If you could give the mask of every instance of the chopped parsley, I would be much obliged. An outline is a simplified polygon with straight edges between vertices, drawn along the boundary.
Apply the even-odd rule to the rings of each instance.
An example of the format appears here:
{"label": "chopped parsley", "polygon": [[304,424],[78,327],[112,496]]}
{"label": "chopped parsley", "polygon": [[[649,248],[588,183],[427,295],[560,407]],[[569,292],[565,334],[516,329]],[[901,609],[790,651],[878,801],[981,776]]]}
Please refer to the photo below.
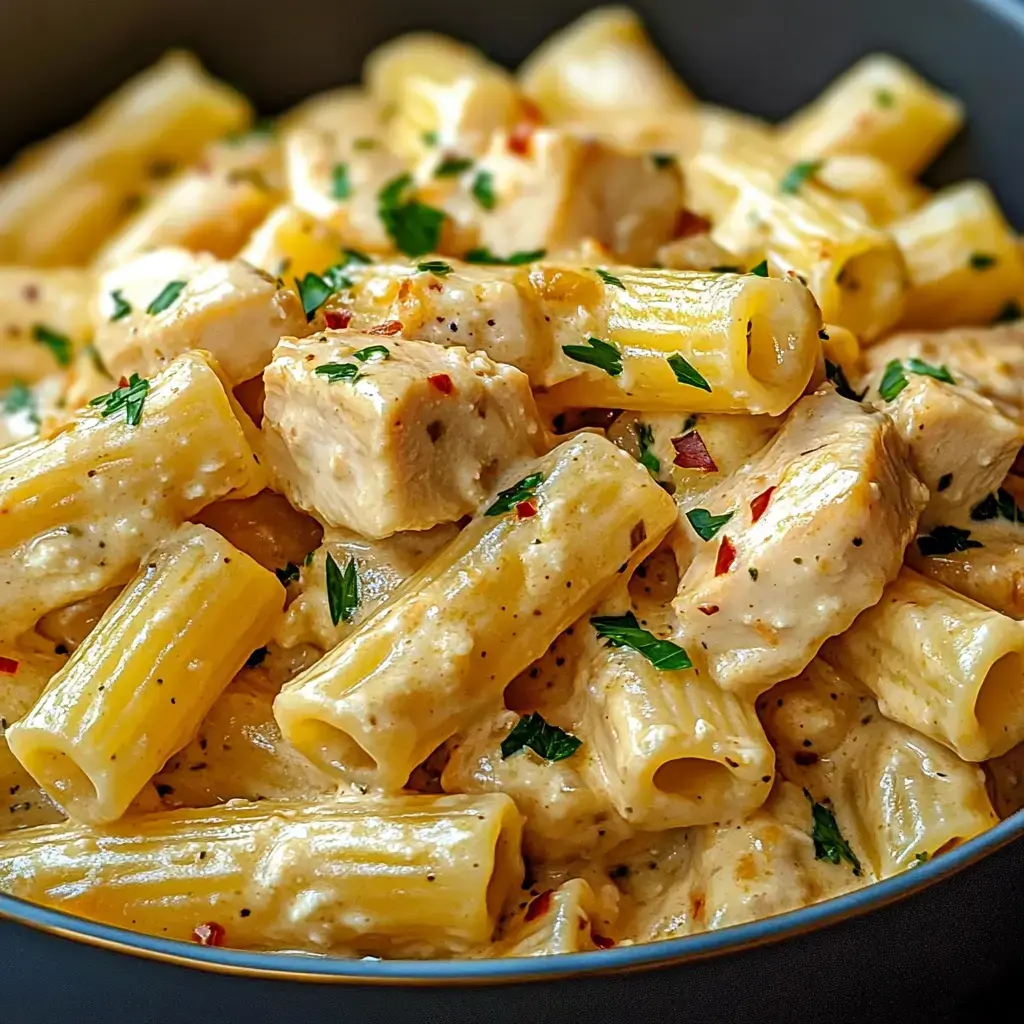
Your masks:
{"label": "chopped parsley", "polygon": [[369,265],[373,263],[372,257],[361,251],[353,248],[344,248],[342,251],[346,258],[346,265],[355,264]]}
{"label": "chopped parsley", "polygon": [[32,333],[33,340],[49,349],[59,366],[66,367],[70,365],[72,359],[73,347],[71,340],[65,335],[51,329],[42,324],[35,324]]}
{"label": "chopped parsley", "polygon": [[852,866],[854,875],[860,876],[862,872],[859,860],[842,834],[836,821],[834,814],[830,808],[815,801],[805,788],[804,793],[811,805],[812,821],[811,836],[814,844],[815,858],[837,865],[844,859]]}
{"label": "chopped parsley", "polygon": [[487,247],[470,249],[463,257],[464,261],[468,263],[483,265],[503,265],[516,266],[534,262],[543,258],[546,254],[546,249],[523,251],[517,251],[506,257],[495,256]]}
{"label": "chopped parsley", "polygon": [[916,854],[915,857],[915,864],[920,864],[927,863],[931,858],[930,852],[924,851]]}
{"label": "chopped parsley", "polygon": [[702,374],[698,371],[680,354],[676,353],[666,358],[678,382],[710,393],[712,388]]}
{"label": "chopped parsley", "polygon": [[717,516],[702,508],[698,508],[686,512],[686,516],[691,526],[701,539],[706,542],[711,540],[725,524],[729,522],[735,513],[731,511]]}
{"label": "chopped parsley", "polygon": [[137,426],[141,421],[144,402],[150,387],[149,381],[133,372],[126,385],[122,385],[110,393],[95,397],[88,403],[92,407],[101,406],[101,416],[106,418],[124,409],[128,425]]}
{"label": "chopped parsley", "polygon": [[429,131],[421,133],[421,139],[424,144],[429,147],[436,147],[439,141],[439,135],[437,131]]}
{"label": "chopped parsley", "polygon": [[164,311],[176,302],[188,282],[181,280],[174,280],[169,282],[149,304],[146,309],[146,313],[150,315],[156,315]]}
{"label": "chopped parsley", "polygon": [[893,401],[907,386],[906,372],[927,376],[946,383],[955,384],[956,382],[945,365],[936,367],[913,356],[904,363],[897,359],[892,360],[886,365],[879,387],[880,397],[887,401]]}
{"label": "chopped parsley", "polygon": [[448,263],[438,260],[422,262],[416,265],[419,272],[431,273],[437,276],[444,276],[451,273],[453,268]]}
{"label": "chopped parsley", "polygon": [[888,109],[894,107],[896,102],[896,98],[893,92],[886,88],[877,88],[874,93],[874,99],[877,106]]}
{"label": "chopped parsley", "polygon": [[759,570],[754,567],[748,567],[748,573],[752,581],[757,582],[759,575]]}
{"label": "chopped parsley", "polygon": [[501,755],[504,760],[527,747],[549,762],[559,761],[570,757],[581,745],[581,740],[557,727],[546,722],[538,711],[521,718],[501,744]]}
{"label": "chopped parsley", "polygon": [[366,362],[371,360],[377,360],[384,361],[390,359],[390,352],[385,345],[376,344],[368,346],[353,353],[354,358],[362,362]]}
{"label": "chopped parsley", "polygon": [[439,163],[434,172],[434,177],[452,177],[462,173],[472,167],[474,162],[471,158],[448,156]]}
{"label": "chopped parsley", "polygon": [[866,388],[858,394],[851,386],[841,365],[833,363],[826,358],[825,365],[827,379],[834,384],[837,394],[844,398],[857,402],[862,401],[867,390]]}
{"label": "chopped parsley", "polygon": [[756,276],[767,278],[769,276],[768,269],[767,259],[764,259],[748,272]]}
{"label": "chopped parsley", "polygon": [[740,273],[742,268],[735,265],[718,265],[710,268],[710,272],[717,273]]}
{"label": "chopped parsley", "polygon": [[329,610],[332,622],[336,626],[341,622],[351,622],[358,608],[360,600],[357,565],[354,556],[350,558],[344,570],[340,569],[329,551],[326,555],[325,573]]}
{"label": "chopped parsley", "polygon": [[443,212],[406,196],[413,184],[412,175],[407,172],[393,179],[382,188],[378,196],[378,214],[386,230],[398,249],[406,255],[414,258],[437,249],[445,216]]}
{"label": "chopped parsley", "polygon": [[945,555],[983,547],[980,542],[970,539],[971,535],[970,531],[947,525],[941,525],[933,528],[930,534],[919,536],[916,541],[921,555],[926,557],[938,555]]}
{"label": "chopped parsley", "polygon": [[990,323],[993,325],[1015,322],[1022,318],[1022,310],[1019,302],[1009,299],[999,312]]}
{"label": "chopped parsley", "polygon": [[779,189],[782,194],[791,195],[796,195],[804,184],[812,178],[823,166],[824,161],[819,160],[803,161],[794,164],[780,180]]}
{"label": "chopped parsley", "polygon": [[651,153],[651,159],[655,167],[660,170],[667,169],[676,166],[677,160],[674,155],[667,153]]}
{"label": "chopped parsley", "polygon": [[292,582],[298,581],[300,577],[300,567],[294,563],[289,561],[284,568],[278,568],[274,570],[276,576],[282,585],[286,586]]}
{"label": "chopped parsley", "polygon": [[621,354],[618,348],[613,344],[594,337],[589,337],[586,345],[568,345],[562,346],[562,351],[570,358],[579,362],[597,367],[613,377],[621,375],[623,368]]}
{"label": "chopped parsley", "polygon": [[40,422],[35,395],[31,389],[24,381],[15,380],[4,395],[2,408],[4,413],[10,415],[25,413],[30,421],[38,426]]}
{"label": "chopped parsley", "polygon": [[229,145],[236,146],[254,138],[273,138],[276,134],[276,126],[274,120],[267,118],[263,118],[256,121],[248,130],[231,132],[225,135],[224,139]]}
{"label": "chopped parsley", "polygon": [[110,292],[110,296],[114,304],[113,312],[110,317],[110,322],[115,322],[125,318],[132,313],[132,307],[128,301],[124,299],[122,292],[118,289]]}
{"label": "chopped parsley", "polygon": [[472,184],[471,191],[472,195],[483,208],[489,211],[494,209],[497,203],[497,198],[494,191],[493,174],[486,170],[482,170],[477,173]]}
{"label": "chopped parsley", "polygon": [[639,448],[639,456],[638,460],[653,476],[657,476],[661,469],[660,461],[653,451],[654,441],[654,435],[653,428],[648,424],[638,421],[634,425]]}
{"label": "chopped parsley", "polygon": [[982,252],[973,252],[969,258],[969,264],[972,270],[983,271],[992,268],[998,262],[997,257],[991,254]]}
{"label": "chopped parsley", "polygon": [[625,290],[625,286],[619,277],[617,277],[600,268],[596,268],[596,272],[603,282],[608,285],[617,287],[621,289]]}
{"label": "chopped parsley", "polygon": [[691,659],[684,649],[671,641],[657,638],[651,632],[642,628],[632,611],[620,616],[607,616],[591,618],[590,622],[600,637],[607,639],[610,647],[625,647],[633,650],[642,655],[659,670],[670,671],[688,669],[692,667]]}
{"label": "chopped parsley", "polygon": [[543,481],[543,473],[535,473],[524,478],[509,488],[499,492],[495,501],[484,513],[485,516],[493,517],[502,515],[511,511],[521,502],[534,498],[536,490]]}
{"label": "chopped parsley", "polygon": [[317,367],[313,372],[318,376],[324,377],[331,384],[341,381],[356,382],[360,376],[360,369],[355,363],[327,363]]}
{"label": "chopped parsley", "polygon": [[332,167],[331,182],[331,197],[338,200],[343,200],[348,199],[351,195],[351,184],[349,178],[349,168],[347,163],[337,163]]}
{"label": "chopped parsley", "polygon": [[339,283],[340,275],[335,273],[339,268],[334,267],[324,273],[332,277],[330,282],[314,272],[308,272],[301,280],[295,278],[295,285],[300,298],[307,321],[311,321],[320,307],[335,290],[334,284]]}
{"label": "chopped parsley", "polygon": [[970,518],[976,522],[989,520],[1000,517],[1012,523],[1017,522],[1024,522],[1024,512],[1018,507],[1012,494],[1001,486],[995,494],[990,493],[970,510]]}

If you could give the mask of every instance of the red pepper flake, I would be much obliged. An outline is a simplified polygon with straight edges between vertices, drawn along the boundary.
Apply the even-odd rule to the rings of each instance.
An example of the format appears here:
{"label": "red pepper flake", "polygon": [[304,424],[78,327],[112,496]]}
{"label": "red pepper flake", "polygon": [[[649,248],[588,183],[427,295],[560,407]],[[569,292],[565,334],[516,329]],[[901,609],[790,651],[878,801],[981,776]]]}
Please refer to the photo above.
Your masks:
{"label": "red pepper flake", "polygon": [[427,381],[440,392],[447,395],[453,394],[454,389],[454,385],[449,375],[442,373],[428,375]]}
{"label": "red pepper flake", "polygon": [[720,609],[718,605],[701,605],[697,607],[703,614],[710,616],[717,613]]}
{"label": "red pepper flake", "polygon": [[528,922],[542,916],[547,913],[550,907],[552,899],[552,890],[546,890],[533,899],[529,905],[524,916],[524,920]]}
{"label": "red pepper flake", "polygon": [[0,656],[0,674],[10,675],[14,675],[17,673],[19,666],[19,662],[16,660]]}
{"label": "red pepper flake", "polygon": [[26,301],[30,303],[35,303],[39,298],[39,288],[34,284],[28,284],[23,289],[23,296]]}
{"label": "red pepper flake", "polygon": [[347,328],[351,322],[353,315],[351,311],[345,309],[341,310],[330,310],[325,313],[326,322],[329,329],[338,330]]}
{"label": "red pepper flake", "polygon": [[677,239],[708,233],[712,226],[709,220],[686,209],[682,209],[677,216],[673,237]]}
{"label": "red pepper flake", "polygon": [[517,503],[515,507],[516,515],[519,520],[533,517],[537,514],[537,508],[536,499],[531,498]]}
{"label": "red pepper flake", "polygon": [[406,277],[401,283],[399,288],[398,297],[399,301],[406,299],[411,291],[411,281]]}
{"label": "red pepper flake", "polygon": [[428,289],[439,292],[443,291],[443,286],[440,282],[436,280],[432,280],[428,285]]}
{"label": "red pepper flake", "polygon": [[613,947],[616,945],[615,940],[601,935],[592,931],[592,939],[595,945],[600,949],[605,949]]}
{"label": "red pepper flake", "polygon": [[727,536],[723,536],[718,552],[716,560],[715,573],[716,577],[728,572],[734,562],[736,555],[736,551],[734,545]]}
{"label": "red pepper flake", "polygon": [[533,137],[536,127],[535,123],[523,120],[516,124],[510,132],[507,143],[509,151],[527,158],[530,154]]}
{"label": "red pepper flake", "polygon": [[369,329],[366,333],[373,335],[392,336],[399,333],[403,330],[403,326],[402,322],[395,320],[390,320]]}
{"label": "red pepper flake", "polygon": [[696,469],[705,472],[718,472],[718,468],[698,431],[692,430],[684,435],[670,440],[677,453],[673,461],[675,465],[683,468]]}
{"label": "red pepper flake", "polygon": [[126,388],[130,386],[128,378],[122,375],[119,380],[118,383],[119,388]]}
{"label": "red pepper flake", "polygon": [[766,511],[773,493],[776,488],[773,486],[767,489],[750,502],[752,523],[756,523],[763,515]]}
{"label": "red pepper flake", "polygon": [[224,927],[215,922],[207,922],[197,926],[192,933],[192,940],[203,946],[220,946],[224,945],[225,933]]}

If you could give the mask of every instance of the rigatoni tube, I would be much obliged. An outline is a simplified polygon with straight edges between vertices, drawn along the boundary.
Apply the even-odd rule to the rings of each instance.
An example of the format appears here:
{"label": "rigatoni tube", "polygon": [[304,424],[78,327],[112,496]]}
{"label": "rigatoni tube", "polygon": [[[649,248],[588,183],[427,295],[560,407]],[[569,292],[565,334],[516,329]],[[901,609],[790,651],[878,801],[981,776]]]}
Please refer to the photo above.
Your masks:
{"label": "rigatoni tube", "polygon": [[0,639],[19,635],[47,612],[128,580],[142,556],[169,530],[230,491],[258,491],[264,477],[220,379],[203,354],[194,352],[181,356],[148,383],[137,424],[128,423],[125,408],[105,416],[100,406],[85,411],[55,437],[28,441],[0,451]]}
{"label": "rigatoni tube", "polygon": [[283,607],[284,591],[274,575],[206,527],[188,524],[157,547],[63,669],[55,675],[33,708],[6,734],[12,752],[50,796],[75,820],[95,824],[116,820],[172,753],[187,743],[218,696],[256,648],[267,640]]}
{"label": "rigatoni tube", "polygon": [[522,879],[519,815],[508,796],[412,796],[383,800],[349,799],[306,805],[263,802],[138,816],[97,832],[65,824],[25,830],[0,843],[0,891],[97,921],[178,940],[189,940],[196,926],[212,922],[223,927],[225,944],[236,948],[324,950],[345,944],[359,952],[433,954],[461,952],[490,940],[502,903]]}
{"label": "rigatoni tube", "polygon": [[588,433],[568,441],[534,465],[533,471],[466,527],[456,539],[406,585],[399,595],[327,656],[284,688],[275,703],[275,714],[286,739],[316,761],[356,781],[400,789],[413,769],[434,749],[496,703],[508,683],[542,653],[558,635],[603,596],[604,589],[621,573],[628,574],[656,545],[676,519],[675,505],[643,468],[605,439]]}
{"label": "rigatoni tube", "polygon": [[861,613],[851,628],[825,645],[821,653],[826,661],[875,693],[883,714],[943,743],[966,761],[979,761],[999,756],[1024,739],[1024,625],[962,596],[904,567],[878,604]]}

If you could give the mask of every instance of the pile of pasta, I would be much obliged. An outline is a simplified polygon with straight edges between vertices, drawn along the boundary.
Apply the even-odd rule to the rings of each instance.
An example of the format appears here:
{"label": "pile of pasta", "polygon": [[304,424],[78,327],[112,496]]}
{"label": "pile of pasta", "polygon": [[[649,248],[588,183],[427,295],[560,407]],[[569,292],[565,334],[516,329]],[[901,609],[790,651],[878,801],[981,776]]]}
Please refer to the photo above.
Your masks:
{"label": "pile of pasta", "polygon": [[889,55],[867,56],[779,126],[697,102],[627,10],[593,11],[549,40],[513,75],[459,42],[425,33],[397,38],[369,56],[362,84],[313,97],[269,123],[186,54],[173,53],[120,89],[83,122],[22,154],[0,178],[0,779],[9,796],[0,837],[0,891],[99,921],[206,945],[357,956],[537,956],[685,935],[787,911],[905,871],[982,832],[1023,803],[1024,677],[1024,479],[1016,462],[1024,437],[1024,259],[991,191],[977,180],[930,193],[915,178],[961,126],[962,108]]}

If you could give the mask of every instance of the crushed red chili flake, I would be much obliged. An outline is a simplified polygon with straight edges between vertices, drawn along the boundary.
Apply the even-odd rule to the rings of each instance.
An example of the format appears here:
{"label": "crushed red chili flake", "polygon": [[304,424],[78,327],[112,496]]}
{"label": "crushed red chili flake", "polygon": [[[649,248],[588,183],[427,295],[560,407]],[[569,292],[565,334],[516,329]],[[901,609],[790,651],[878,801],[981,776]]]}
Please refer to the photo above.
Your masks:
{"label": "crushed red chili flake", "polygon": [[709,220],[684,208],[679,213],[677,217],[674,232],[674,238],[678,239],[700,234],[705,234],[709,232],[712,226]]}
{"label": "crushed red chili flake", "polygon": [[366,333],[373,335],[390,336],[400,333],[403,329],[403,325],[401,321],[391,320],[372,327]]}
{"label": "crushed red chili flake", "polygon": [[130,386],[128,378],[122,375],[119,380],[118,383],[119,388],[126,388]]}
{"label": "crushed red chili flake", "polygon": [[529,121],[521,121],[513,127],[509,135],[507,144],[509,151],[521,156],[529,156],[536,125]]}
{"label": "crushed red chili flake", "polygon": [[351,322],[353,313],[346,309],[341,310],[332,310],[326,311],[325,316],[326,322],[329,329],[339,330],[347,328]]}
{"label": "crushed red chili flake", "polygon": [[734,546],[728,536],[723,536],[717,555],[715,569],[715,577],[727,573],[731,567],[736,557],[736,551]]}
{"label": "crushed red chili flake", "polygon": [[682,436],[670,439],[677,454],[673,461],[676,466],[689,469],[695,469],[705,472],[718,472],[718,468],[698,431],[692,430]]}
{"label": "crushed red chili flake", "polygon": [[615,940],[601,935],[592,931],[592,939],[595,945],[600,949],[605,949],[613,947],[616,945]]}
{"label": "crushed red chili flake", "polygon": [[224,945],[225,933],[224,927],[215,922],[207,922],[197,926],[193,931],[192,936],[192,940],[203,946],[220,946]]}
{"label": "crushed red chili flake", "polygon": [[552,890],[546,890],[533,899],[529,905],[524,916],[524,920],[528,922],[544,915],[549,910],[552,899]]}
{"label": "crushed red chili flake", "polygon": [[533,498],[517,503],[515,507],[516,514],[518,519],[524,519],[534,517],[537,513],[537,508],[536,499],[531,499]]}
{"label": "crushed red chili flake", "polygon": [[763,515],[766,511],[775,488],[773,485],[753,499],[750,504],[752,523],[756,523]]}
{"label": "crushed red chili flake", "polygon": [[403,300],[407,298],[411,290],[411,281],[407,278],[402,281],[402,282],[399,288],[398,297],[399,300]]}
{"label": "crushed red chili flake", "polygon": [[0,674],[13,675],[17,673],[19,666],[19,661],[5,657],[0,657]]}
{"label": "crushed red chili flake", "polygon": [[708,616],[715,614],[721,609],[718,605],[701,605],[697,607],[699,611]]}
{"label": "crushed red chili flake", "polygon": [[427,379],[432,386],[442,393],[448,395],[452,394],[454,390],[454,385],[449,375],[442,373],[430,374]]}

